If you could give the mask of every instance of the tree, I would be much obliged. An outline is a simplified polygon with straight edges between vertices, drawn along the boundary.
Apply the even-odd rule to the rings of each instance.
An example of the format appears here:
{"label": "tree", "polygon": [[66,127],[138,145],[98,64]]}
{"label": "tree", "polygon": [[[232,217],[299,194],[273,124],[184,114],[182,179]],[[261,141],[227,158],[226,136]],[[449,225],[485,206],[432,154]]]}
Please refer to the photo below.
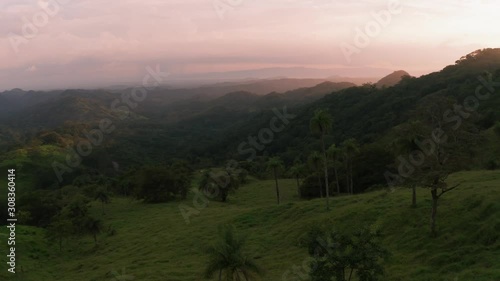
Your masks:
{"label": "tree", "polygon": [[334,144],[329,147],[327,151],[327,155],[331,161],[334,171],[335,179],[337,190],[337,194],[340,194],[340,187],[338,175],[338,168],[340,157],[342,150],[339,148]]}
{"label": "tree", "polygon": [[345,160],[346,170],[347,186],[349,194],[353,194],[354,192],[353,175],[353,159],[355,155],[359,153],[360,148],[359,145],[355,139],[351,138],[344,141],[342,145]]}
{"label": "tree", "polygon": [[135,183],[136,189],[135,195],[138,199],[142,199],[148,203],[153,203],[168,202],[175,199],[178,196],[184,199],[186,197],[187,193],[191,186],[191,175],[175,164],[171,166],[156,166],[146,167],[140,170],[136,174]]}
{"label": "tree", "polygon": [[380,233],[373,233],[367,229],[362,229],[351,235],[332,231],[325,231],[315,228],[309,234],[309,240],[308,245],[309,253],[312,257],[310,276],[312,281],[350,281],[356,275],[356,280],[363,281],[377,281],[385,273],[381,262],[390,254],[379,244]]}
{"label": "tree", "polygon": [[104,207],[105,204],[109,204],[111,200],[109,194],[105,188],[101,188],[96,191],[95,198],[93,199],[100,201],[101,203],[102,209],[102,213],[104,216],[105,212]]}
{"label": "tree", "polygon": [[[420,122],[416,121],[411,121],[407,124],[403,125],[396,129],[396,132],[399,137],[395,141],[393,145],[398,152],[405,156],[411,155],[412,156],[421,150],[417,144],[420,139],[425,138],[425,130]],[[417,207],[417,190],[418,181],[415,180],[415,178],[410,177],[401,184],[412,189],[412,202],[411,206],[414,208]]]}
{"label": "tree", "polygon": [[296,163],[290,168],[289,172],[296,180],[297,187],[299,196],[300,198],[300,179],[304,174],[304,165]]}
{"label": "tree", "polygon": [[87,233],[91,234],[93,236],[95,244],[97,244],[97,235],[100,234],[103,228],[102,221],[95,219],[91,217],[87,217],[87,220],[85,226]]}
{"label": "tree", "polygon": [[469,113],[465,111],[461,112],[461,118],[448,118],[454,111],[464,110],[454,99],[435,95],[426,98],[417,109],[416,114],[416,118],[421,122],[426,138],[419,140],[421,151],[417,153],[421,156],[416,158],[422,163],[409,167],[414,171],[412,176],[417,183],[421,186],[430,189],[432,201],[431,218],[431,222],[430,227],[432,236],[437,236],[436,221],[439,199],[445,194],[457,188],[460,184],[448,186],[447,179],[450,174],[465,168],[472,152],[471,149],[480,145],[480,139],[478,131],[471,120],[473,117],[473,112]]}
{"label": "tree", "polygon": [[279,206],[280,202],[280,195],[278,181],[278,172],[283,169],[283,163],[279,157],[272,157],[268,162],[268,169],[273,171],[274,176],[275,180],[276,191],[277,199],[277,203]]}
{"label": "tree", "polygon": [[238,177],[239,173],[234,173],[229,170],[225,170],[217,172],[213,172],[212,170],[207,170],[203,175],[198,187],[200,191],[201,191],[210,197],[210,198],[218,196],[222,202],[226,202],[230,192],[232,192],[238,189],[240,184]]}
{"label": "tree", "polygon": [[327,210],[329,210],[329,193],[328,172],[327,159],[325,143],[325,138],[326,134],[330,131],[332,126],[333,120],[331,116],[327,111],[320,109],[315,111],[314,115],[310,121],[310,129],[312,133],[316,133],[320,135],[321,142],[323,155],[323,163],[325,180],[326,198],[326,202]]}
{"label": "tree", "polygon": [[205,251],[208,256],[208,262],[204,273],[205,279],[211,279],[214,275],[218,274],[218,280],[235,281],[247,281],[254,280],[255,274],[260,275],[262,274],[262,270],[256,264],[253,259],[244,252],[244,248],[246,240],[242,237],[238,237],[231,226],[227,226],[219,229],[219,237],[218,241]]}
{"label": "tree", "polygon": [[72,223],[70,220],[60,215],[56,215],[52,220],[51,224],[48,226],[47,231],[47,236],[49,240],[56,240],[59,246],[59,251],[62,251],[62,247],[63,241],[69,237],[70,237],[74,230]]}
{"label": "tree", "polygon": [[320,197],[323,198],[322,185],[320,176],[321,170],[321,163],[322,159],[320,153],[316,151],[313,151],[309,156],[308,161],[309,165],[313,170],[317,176],[319,189]]}

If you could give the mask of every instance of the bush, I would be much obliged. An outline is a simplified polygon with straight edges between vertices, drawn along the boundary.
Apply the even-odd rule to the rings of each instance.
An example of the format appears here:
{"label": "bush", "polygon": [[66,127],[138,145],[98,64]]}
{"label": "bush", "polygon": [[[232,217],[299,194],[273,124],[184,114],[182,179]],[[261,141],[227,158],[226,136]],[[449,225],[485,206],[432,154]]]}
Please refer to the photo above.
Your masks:
{"label": "bush", "polygon": [[494,160],[495,159],[491,159],[485,164],[485,168],[488,170],[497,170],[499,167],[499,165],[498,161]]}
{"label": "bush", "polygon": [[331,280],[340,281],[351,280],[351,274],[357,277],[356,280],[363,281],[373,281],[382,280],[381,277],[385,272],[381,262],[390,254],[381,246],[379,233],[373,233],[367,229],[362,229],[351,234],[341,233],[333,231],[323,231],[314,227],[308,235],[309,241],[308,245],[309,253],[312,257],[310,276],[313,281]]}
{"label": "bush", "polygon": [[167,166],[160,166],[156,167],[146,167],[136,173],[138,173],[137,180],[135,194],[136,198],[141,199],[148,203],[154,203],[167,202],[173,200],[178,196],[184,199],[186,196],[191,184],[190,179],[190,174],[181,169]]}
{"label": "bush", "polygon": [[323,188],[324,182],[324,177],[320,176],[320,180],[319,182],[318,179],[318,175],[310,175],[305,178],[301,184],[299,190],[300,188],[300,198],[307,199],[319,198],[321,197],[320,188],[320,182],[321,180],[321,186],[323,194],[326,194],[324,186]]}
{"label": "bush", "polygon": [[495,126],[494,127],[494,131],[498,137],[499,135],[500,137],[500,122],[496,122]]}

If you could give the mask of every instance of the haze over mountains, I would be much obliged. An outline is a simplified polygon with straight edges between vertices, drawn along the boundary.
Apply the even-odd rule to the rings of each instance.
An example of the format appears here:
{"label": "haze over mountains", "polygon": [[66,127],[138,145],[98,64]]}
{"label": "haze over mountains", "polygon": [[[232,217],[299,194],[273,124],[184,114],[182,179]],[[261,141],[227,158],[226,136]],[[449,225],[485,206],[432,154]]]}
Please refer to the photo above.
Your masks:
{"label": "haze over mountains", "polygon": [[[318,69],[303,67],[283,67],[279,68],[270,68],[254,69],[237,71],[201,73],[189,74],[172,74],[169,78],[171,84],[178,85],[187,85],[195,83],[232,82],[240,83],[246,81],[265,79],[273,80],[279,78],[308,79],[323,79],[334,82],[349,82],[361,85],[360,84],[377,81],[379,76],[380,78],[391,70],[379,68],[363,68],[362,71],[358,68],[344,68]],[[342,75],[334,75],[337,73],[342,73]],[[363,73],[362,77],[359,73]]]}
{"label": "haze over mountains", "polygon": [[[11,90],[0,93],[0,166],[5,171],[14,167],[21,176],[20,208],[31,212],[20,229],[31,229],[22,233],[38,243],[34,247],[44,257],[27,255],[19,263],[30,264],[23,273],[37,281],[42,271],[43,281],[72,280],[64,277],[79,275],[79,280],[109,280],[109,269],[90,266],[98,258],[113,260],[117,252],[108,244],[125,245],[135,254],[124,254],[135,259],[137,245],[127,237],[144,237],[143,229],[154,227],[162,236],[158,243],[144,243],[142,257],[155,261],[160,255],[175,256],[183,250],[182,267],[170,264],[170,259],[160,266],[153,262],[146,264],[151,268],[168,268],[159,280],[174,270],[182,281],[200,280],[202,260],[197,243],[204,245],[205,238],[215,233],[215,225],[194,230],[199,224],[186,225],[179,207],[196,201],[200,188],[206,188],[202,178],[214,171],[226,172],[231,162],[241,166],[242,176],[238,175],[238,186],[226,194],[230,200],[215,198],[207,199],[206,211],[195,215],[206,224],[235,223],[240,231],[251,232],[261,226],[263,240],[254,243],[260,247],[265,239],[270,245],[254,255],[274,261],[273,265],[264,262],[272,277],[264,277],[266,281],[278,280],[283,274],[282,264],[298,264],[287,257],[276,256],[278,240],[293,248],[300,262],[308,252],[296,243],[318,219],[312,213],[321,213],[321,224],[331,225],[332,213],[346,224],[332,223],[348,230],[354,223],[379,227],[383,216],[385,231],[391,234],[382,244],[400,258],[385,263],[388,281],[439,280],[441,266],[433,262],[448,263],[450,255],[440,253],[455,253],[457,244],[485,253],[492,247],[499,247],[497,214],[500,210],[494,203],[498,193],[486,194],[495,190],[500,174],[494,171],[464,172],[471,170],[498,170],[500,166],[500,99],[495,81],[500,81],[500,49],[483,49],[469,53],[443,69],[420,77],[413,77],[404,71],[393,72],[374,83],[331,82],[326,79],[302,79],[282,78],[223,83],[187,88],[159,87],[150,89],[142,101],[130,100],[132,89],[36,91]],[[460,210],[452,222],[449,216],[440,218],[437,236],[431,239],[427,233],[429,192],[418,192],[419,207],[409,208],[410,191],[402,184],[396,201],[384,187],[388,184],[387,173],[398,173],[404,156],[435,132],[434,117],[440,118],[443,113],[448,122],[441,127],[450,136],[446,148],[450,151],[446,174],[459,172],[467,183],[467,194],[459,188],[440,205],[444,214],[450,214],[450,205]],[[457,260],[454,273],[469,277],[479,274],[481,281],[496,280],[500,275],[491,266],[500,253],[496,251],[489,255],[478,254],[470,260],[483,260],[472,269]],[[58,228],[52,228],[52,222],[67,214],[71,225],[83,225],[73,210],[87,210],[101,219],[94,224],[85,223],[83,229],[76,227],[65,234]],[[311,122],[318,113],[327,112],[334,125],[323,138],[311,132]],[[324,140],[329,150],[339,148],[340,157],[319,169],[312,160],[320,158]],[[324,212],[323,180],[324,170],[329,175],[333,207]],[[111,205],[127,211],[111,211],[104,201],[93,204],[101,189],[113,192]],[[274,158],[282,162],[283,172],[271,181],[270,163]],[[141,231],[129,230],[130,213],[140,217]],[[405,228],[414,235],[412,239],[432,250],[417,252],[421,244],[407,243],[408,233],[396,231]],[[491,176],[479,193],[474,191],[480,181],[473,179],[474,175]],[[59,244],[47,239],[47,230],[64,235]],[[269,236],[278,222],[286,226],[285,234]],[[424,275],[418,268],[411,274],[406,268],[408,260],[427,270]],[[186,239],[186,249],[162,244],[168,241],[178,244],[179,239]],[[272,183],[287,192],[275,195],[282,203],[276,205]],[[111,225],[92,232],[84,229],[100,224],[101,220]],[[457,234],[460,243],[445,244],[450,233]],[[111,123],[113,129],[105,132],[100,128],[103,120]],[[470,200],[471,194],[481,194],[492,200]],[[298,164],[305,170],[298,177],[291,173]],[[473,221],[484,228],[470,227],[464,232],[463,226]],[[136,270],[137,275],[148,281],[149,272]],[[477,98],[476,109],[464,101]],[[70,248],[73,242],[84,246],[85,250]],[[8,214],[0,208],[1,221],[6,221]],[[438,241],[442,248],[436,253],[433,241]],[[83,274],[77,264],[88,264]],[[473,214],[473,219],[467,219],[464,214]],[[4,192],[0,199],[8,202]],[[294,238],[282,238],[292,233]],[[481,240],[483,232],[489,235]],[[281,122],[278,129],[274,121]]]}
{"label": "haze over mountains", "polygon": [[[305,104],[320,98],[326,94],[346,88],[355,86],[355,84],[346,82],[336,83],[321,79],[277,79],[273,80],[262,80],[240,83],[224,83],[205,86],[199,88],[173,89],[159,87],[148,91],[148,97],[136,111],[151,117],[151,114],[159,114],[167,118],[172,118],[177,121],[210,108],[223,106],[240,110],[244,108],[249,111],[268,108],[282,104]],[[36,124],[49,127],[61,125],[68,121],[78,121],[82,122],[106,117],[117,118],[110,108],[113,101],[130,92],[131,88],[118,91],[92,90],[70,90],[45,92],[16,89],[0,93],[0,118],[4,117],[16,123],[31,124]]]}
{"label": "haze over mountains", "polygon": [[136,0],[0,0],[0,188],[0,272],[0,281],[217,281],[500,281],[500,166],[500,0]]}

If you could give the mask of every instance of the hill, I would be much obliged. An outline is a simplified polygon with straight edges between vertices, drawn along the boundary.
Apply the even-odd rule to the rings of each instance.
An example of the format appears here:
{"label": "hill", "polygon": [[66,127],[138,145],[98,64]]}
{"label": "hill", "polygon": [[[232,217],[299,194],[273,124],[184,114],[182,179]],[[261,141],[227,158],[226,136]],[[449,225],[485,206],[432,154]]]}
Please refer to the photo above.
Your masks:
{"label": "hill", "polygon": [[[100,244],[95,247],[91,237],[78,238],[66,242],[61,253],[55,244],[47,244],[42,231],[32,227],[21,227],[18,231],[20,263],[16,279],[7,280],[40,281],[64,280],[81,281],[136,280],[158,281],[162,280],[181,281],[202,280],[202,273],[206,263],[203,249],[215,240],[218,226],[228,223],[234,224],[238,232],[248,236],[248,251],[267,272],[262,280],[269,281],[281,280],[285,272],[301,266],[308,256],[307,249],[299,245],[313,224],[325,223],[339,230],[349,231],[362,226],[380,230],[383,236],[382,244],[393,254],[386,264],[386,281],[429,281],[469,280],[484,281],[500,280],[500,269],[496,266],[500,257],[500,196],[497,191],[500,184],[500,172],[473,171],[454,174],[449,182],[464,182],[460,188],[445,195],[442,200],[438,217],[439,234],[437,238],[429,238],[430,191],[418,189],[418,208],[410,208],[410,191],[406,189],[376,191],[354,196],[335,197],[332,201],[333,210],[326,213],[322,199],[306,201],[297,200],[294,180],[280,180],[283,196],[282,205],[275,206],[274,181],[253,181],[231,196],[229,203],[211,202],[187,223],[179,211],[179,204],[193,205],[192,197],[183,202],[147,205],[128,199],[117,198],[107,207],[106,228],[110,226],[117,231],[113,236],[102,234],[99,238]],[[96,202],[91,212],[101,218],[100,207]],[[0,278],[7,278],[6,271],[1,271]],[[6,235],[2,233],[0,237],[3,241]]]}
{"label": "hill", "polygon": [[410,76],[410,74],[403,70],[399,70],[392,73],[384,77],[377,82],[376,85],[379,88],[385,87],[389,87],[393,86],[397,84],[401,81],[403,77],[408,76]]}

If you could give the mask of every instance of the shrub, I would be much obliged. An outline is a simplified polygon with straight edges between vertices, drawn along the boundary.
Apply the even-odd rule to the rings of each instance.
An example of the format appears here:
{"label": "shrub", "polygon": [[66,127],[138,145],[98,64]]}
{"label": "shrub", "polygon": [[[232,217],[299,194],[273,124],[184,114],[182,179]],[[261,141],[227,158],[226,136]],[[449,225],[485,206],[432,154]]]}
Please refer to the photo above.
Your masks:
{"label": "shrub", "polygon": [[[319,198],[321,197],[320,190],[320,182],[317,175],[311,175],[306,177],[303,181],[300,186],[300,198],[307,199]],[[323,187],[324,183],[324,178],[320,177],[321,183],[321,187],[323,190],[323,194],[325,194],[325,188]]]}

